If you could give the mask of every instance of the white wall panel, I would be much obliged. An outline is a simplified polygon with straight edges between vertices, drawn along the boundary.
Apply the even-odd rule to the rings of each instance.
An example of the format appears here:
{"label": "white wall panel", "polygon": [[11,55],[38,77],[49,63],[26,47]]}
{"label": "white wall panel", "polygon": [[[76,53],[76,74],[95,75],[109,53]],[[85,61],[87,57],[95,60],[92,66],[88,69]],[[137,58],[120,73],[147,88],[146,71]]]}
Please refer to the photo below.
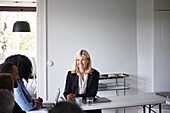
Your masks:
{"label": "white wall panel", "polygon": [[74,0],[47,0],[47,27],[48,55],[48,60],[53,61],[54,65],[52,67],[48,67],[48,96],[50,100],[54,99],[57,88],[61,88],[63,93],[65,78],[67,73],[72,67],[75,55],[79,49],[83,48],[87,50],[90,54],[92,58],[92,66],[97,69],[100,73],[123,72],[130,74],[131,76],[130,80],[132,89],[136,92],[137,82],[137,61],[136,38],[136,0]]}
{"label": "white wall panel", "polygon": [[154,58],[153,54],[153,50],[154,44],[153,45],[154,31],[154,13],[153,8],[154,10],[153,0],[137,0],[137,48],[138,70],[138,93],[144,93],[153,91],[153,70],[154,72],[153,63],[153,58]]}
{"label": "white wall panel", "polygon": [[154,51],[154,69],[154,91],[170,91],[170,84],[169,79],[170,81],[170,74],[169,76],[170,70],[170,11],[156,11],[155,14],[155,30]]}

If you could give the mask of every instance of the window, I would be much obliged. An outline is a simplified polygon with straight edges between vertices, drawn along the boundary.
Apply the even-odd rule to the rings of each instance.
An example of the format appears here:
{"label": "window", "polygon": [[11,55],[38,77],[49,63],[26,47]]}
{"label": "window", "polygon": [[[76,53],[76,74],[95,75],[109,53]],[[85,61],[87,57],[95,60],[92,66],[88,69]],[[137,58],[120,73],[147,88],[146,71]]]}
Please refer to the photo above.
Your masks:
{"label": "window", "polygon": [[[6,57],[10,55],[17,54],[23,54],[29,57],[32,57],[36,56],[36,12],[0,12],[0,53],[2,53],[4,52]],[[16,21],[28,21],[30,25],[31,29],[31,32],[12,32],[13,26]]]}

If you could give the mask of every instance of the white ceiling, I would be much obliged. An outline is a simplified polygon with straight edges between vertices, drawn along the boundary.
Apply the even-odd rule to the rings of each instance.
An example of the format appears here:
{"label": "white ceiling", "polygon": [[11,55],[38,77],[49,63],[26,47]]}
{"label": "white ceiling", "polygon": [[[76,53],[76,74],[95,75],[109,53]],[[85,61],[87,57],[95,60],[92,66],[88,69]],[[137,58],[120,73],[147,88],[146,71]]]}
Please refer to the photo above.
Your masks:
{"label": "white ceiling", "polygon": [[0,6],[36,6],[36,0],[0,0]]}

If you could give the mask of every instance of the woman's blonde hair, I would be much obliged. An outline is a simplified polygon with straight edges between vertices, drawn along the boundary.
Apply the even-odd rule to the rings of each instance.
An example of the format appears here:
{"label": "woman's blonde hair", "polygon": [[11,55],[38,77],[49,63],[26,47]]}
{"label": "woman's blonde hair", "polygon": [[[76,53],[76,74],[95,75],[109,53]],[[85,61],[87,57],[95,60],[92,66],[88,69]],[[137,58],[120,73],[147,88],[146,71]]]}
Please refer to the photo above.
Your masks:
{"label": "woman's blonde hair", "polygon": [[79,69],[77,65],[76,61],[79,56],[83,56],[87,61],[88,59],[88,62],[86,72],[88,74],[92,72],[93,71],[91,67],[92,63],[91,64],[91,59],[89,53],[85,50],[80,50],[80,52],[79,50],[77,54],[76,54],[74,62],[73,67],[71,72],[74,73],[79,73]]}

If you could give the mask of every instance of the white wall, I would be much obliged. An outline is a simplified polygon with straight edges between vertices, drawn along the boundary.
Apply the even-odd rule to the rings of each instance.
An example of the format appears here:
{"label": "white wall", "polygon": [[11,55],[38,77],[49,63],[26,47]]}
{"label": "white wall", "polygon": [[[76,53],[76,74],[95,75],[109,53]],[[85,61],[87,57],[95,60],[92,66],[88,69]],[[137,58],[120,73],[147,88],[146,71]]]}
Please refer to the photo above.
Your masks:
{"label": "white wall", "polygon": [[73,60],[75,55],[79,49],[83,48],[87,50],[90,54],[92,58],[92,66],[97,69],[100,73],[123,72],[130,74],[129,83],[130,81],[132,93],[136,93],[137,85],[137,60],[136,37],[136,0],[74,0],[47,0],[47,26],[48,60],[53,61],[54,65],[52,67],[48,67],[48,99],[54,99],[58,87],[63,91],[65,78],[67,71],[71,69],[73,64]]}
{"label": "white wall", "polygon": [[154,70],[155,68],[154,73],[154,91],[170,91],[170,81],[169,83],[170,77],[169,75],[170,71],[170,50],[170,31],[170,11],[155,11],[155,36],[154,45],[155,43],[154,50]]}
{"label": "white wall", "polygon": [[169,61],[170,55],[170,35],[170,31],[169,33],[170,27],[170,1],[168,0],[155,0],[155,4],[154,2],[155,8],[154,6],[155,11],[154,15],[155,17],[154,36],[155,34],[154,43],[154,76],[154,91],[170,91],[170,81],[169,83],[170,78],[169,74],[170,72],[170,68],[169,70],[170,64],[170,59]]}
{"label": "white wall", "polygon": [[153,32],[154,20],[154,15],[153,8],[154,10],[153,4],[153,0],[137,0],[137,48],[138,68],[138,93],[143,93],[153,91],[153,54],[153,36],[154,30]]}
{"label": "white wall", "polygon": [[170,87],[169,89],[170,84],[169,79],[170,79],[169,72],[170,74],[169,67],[169,63],[170,65],[169,59],[170,55],[169,50],[170,49],[169,42],[170,44],[169,35],[170,37],[169,31],[170,27],[169,26],[170,15],[168,10],[170,9],[170,1],[168,0],[138,0],[137,5],[137,48],[138,54],[137,52],[138,58],[138,92],[141,93],[153,91],[170,91]]}
{"label": "white wall", "polygon": [[37,37],[37,41],[36,39],[37,45],[37,75],[38,79],[37,86],[37,93],[38,93],[37,95],[41,97],[45,100],[47,99],[47,83],[48,85],[47,80],[47,67],[46,62],[47,62],[46,58],[47,54],[46,47],[47,49],[46,38],[47,40],[46,33],[46,0],[37,0],[37,13],[38,11],[37,16],[37,29],[38,27],[37,32],[38,30]]}
{"label": "white wall", "polygon": [[[42,0],[44,4],[39,3],[41,11],[40,18],[45,19],[46,16],[41,14],[45,13],[44,6],[45,3],[47,7],[47,29],[47,37],[45,36],[46,30],[42,21],[40,24],[40,33],[43,39],[39,40],[40,46],[45,48],[39,50],[39,63],[40,67],[39,74],[39,84],[39,88],[40,95],[42,95],[48,99],[53,99],[55,95],[57,88],[64,89],[64,84],[65,78],[67,71],[71,69],[73,62],[74,57],[76,53],[80,48],[84,48],[88,50],[92,57],[93,67],[100,71],[100,73],[119,72],[124,72],[130,74],[130,77],[128,81],[130,84],[130,90],[132,93],[136,93],[138,88],[139,93],[149,92],[154,90],[154,85],[159,85],[155,80],[155,70],[156,70],[154,62],[154,26],[154,10],[153,6],[154,2],[153,0],[85,0],[47,0],[47,5],[46,0]],[[47,61],[53,61],[54,66],[50,67],[46,67]],[[157,4],[159,0],[155,0],[155,4]],[[166,53],[167,50],[163,52]],[[41,61],[46,61],[42,63]],[[169,72],[165,74],[168,75]],[[168,83],[165,85],[168,86]]]}
{"label": "white wall", "polygon": [[170,10],[170,1],[168,0],[154,0],[154,9],[157,10]]}

